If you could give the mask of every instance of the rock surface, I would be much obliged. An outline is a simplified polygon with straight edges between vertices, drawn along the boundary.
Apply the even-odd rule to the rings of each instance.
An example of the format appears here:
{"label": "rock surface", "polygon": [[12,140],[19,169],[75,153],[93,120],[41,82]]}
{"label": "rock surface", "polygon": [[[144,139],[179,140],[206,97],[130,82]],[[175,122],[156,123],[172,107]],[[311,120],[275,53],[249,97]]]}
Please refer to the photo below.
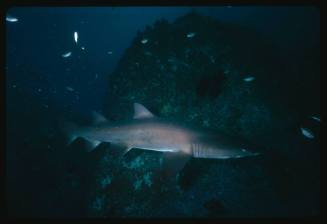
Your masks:
{"label": "rock surface", "polygon": [[[298,187],[293,191],[294,187],[303,182],[296,173],[304,173],[300,165],[303,160],[303,147],[298,147],[299,138],[292,128],[297,118],[284,108],[283,97],[278,94],[278,86],[285,74],[273,46],[258,33],[252,30],[231,24],[224,24],[211,18],[192,12],[170,24],[164,20],[157,21],[154,25],[138,33],[131,45],[126,51],[116,69],[109,77],[107,100],[105,106],[106,116],[114,120],[129,119],[133,112],[132,106],[135,101],[141,103],[158,116],[166,118],[174,118],[187,123],[211,128],[231,134],[240,136],[263,146],[267,152],[264,156],[235,160],[220,161],[192,159],[178,176],[177,181],[171,183],[161,182],[158,174],[161,165],[162,153],[133,150],[125,157],[119,160],[110,153],[110,149],[103,149],[103,155],[97,163],[95,188],[90,199],[89,216],[105,217],[231,217],[286,216],[303,212],[310,215],[314,210],[317,197],[316,193],[302,195],[306,191],[318,192],[315,184]],[[296,197],[307,197],[312,199],[311,204],[306,206],[296,204]],[[250,82],[245,82],[244,77],[256,77]],[[319,158],[315,154],[310,157],[311,161]],[[318,181],[315,174],[313,180]]]}

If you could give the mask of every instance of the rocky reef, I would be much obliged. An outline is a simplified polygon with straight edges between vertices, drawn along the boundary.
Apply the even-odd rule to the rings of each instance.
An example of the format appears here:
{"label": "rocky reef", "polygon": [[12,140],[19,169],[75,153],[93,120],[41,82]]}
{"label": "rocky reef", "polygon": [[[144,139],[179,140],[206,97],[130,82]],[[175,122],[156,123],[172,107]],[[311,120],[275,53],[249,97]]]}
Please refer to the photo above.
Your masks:
{"label": "rocky reef", "polygon": [[[111,153],[110,148],[101,148],[102,154],[97,163],[94,187],[89,202],[88,215],[94,217],[237,217],[287,216],[300,213],[310,214],[315,213],[317,196],[313,193],[307,196],[302,196],[305,191],[317,192],[315,184],[298,187],[296,192],[292,191],[294,187],[304,184],[296,174],[303,172],[300,164],[307,155],[297,145],[299,140],[292,128],[297,118],[287,108],[279,86],[286,72],[278,54],[271,43],[257,31],[237,25],[222,23],[212,18],[191,12],[172,23],[162,19],[138,33],[123,56],[114,72],[109,76],[105,112],[107,117],[113,120],[129,119],[133,112],[132,106],[134,102],[142,103],[155,114],[168,119],[172,117],[186,123],[207,127],[242,137],[263,146],[267,152],[264,156],[235,160],[220,161],[192,159],[178,176],[175,182],[162,182],[158,174],[161,166],[162,154],[135,149],[128,153],[125,158],[118,159]],[[302,206],[296,205],[297,197],[307,197],[312,199],[310,203]],[[311,161],[317,161],[316,155],[310,155]],[[317,181],[317,175],[313,179]]]}

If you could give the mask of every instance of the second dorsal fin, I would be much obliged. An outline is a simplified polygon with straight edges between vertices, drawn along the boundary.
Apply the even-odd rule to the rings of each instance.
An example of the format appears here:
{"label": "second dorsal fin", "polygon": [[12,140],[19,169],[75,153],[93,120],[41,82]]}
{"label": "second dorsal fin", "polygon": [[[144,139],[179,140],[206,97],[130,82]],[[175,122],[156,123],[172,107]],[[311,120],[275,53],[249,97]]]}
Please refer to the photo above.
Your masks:
{"label": "second dorsal fin", "polygon": [[107,119],[101,114],[95,111],[92,111],[92,116],[94,125],[95,124],[105,122],[107,122]]}

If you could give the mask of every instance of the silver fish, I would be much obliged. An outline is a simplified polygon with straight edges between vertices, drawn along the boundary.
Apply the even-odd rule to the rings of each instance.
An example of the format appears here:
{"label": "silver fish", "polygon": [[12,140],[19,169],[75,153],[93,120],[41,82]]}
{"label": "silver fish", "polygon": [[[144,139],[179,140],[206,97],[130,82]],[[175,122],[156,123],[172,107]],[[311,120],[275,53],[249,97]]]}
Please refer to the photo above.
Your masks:
{"label": "silver fish", "polygon": [[65,58],[70,57],[72,53],[71,52],[67,52],[61,55],[63,56],[61,57]]}
{"label": "silver fish", "polygon": [[310,118],[316,121],[321,122],[321,120],[319,116],[310,116]]}
{"label": "silver fish", "polygon": [[312,131],[307,128],[302,127],[300,128],[302,133],[305,137],[306,137],[310,139],[313,139],[314,137],[314,135]]}
{"label": "silver fish", "polygon": [[252,76],[250,76],[243,79],[245,82],[250,82],[254,80],[256,78]]}
{"label": "silver fish", "polygon": [[74,40],[77,45],[78,39],[78,34],[75,30],[74,35]]}
{"label": "silver fish", "polygon": [[13,17],[9,15],[6,16],[6,21],[11,22],[16,22],[19,20],[15,17]]}
{"label": "silver fish", "polygon": [[186,35],[188,39],[189,38],[193,38],[196,34],[197,33],[191,32]]}
{"label": "silver fish", "polygon": [[145,38],[141,40],[142,45],[143,44],[146,44],[148,41],[149,40]]}
{"label": "silver fish", "polygon": [[71,92],[75,91],[74,88],[70,87],[71,86],[66,86],[66,90],[70,91]]}

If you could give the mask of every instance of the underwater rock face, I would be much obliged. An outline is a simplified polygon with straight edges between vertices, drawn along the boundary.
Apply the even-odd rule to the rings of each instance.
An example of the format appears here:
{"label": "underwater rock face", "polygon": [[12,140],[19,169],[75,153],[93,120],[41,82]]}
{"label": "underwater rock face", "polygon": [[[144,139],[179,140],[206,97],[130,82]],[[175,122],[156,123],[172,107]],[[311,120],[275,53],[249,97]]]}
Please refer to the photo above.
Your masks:
{"label": "underwater rock face", "polygon": [[[107,117],[115,120],[126,119],[132,116],[133,111],[132,106],[135,101],[141,103],[159,117],[178,119],[186,123],[212,128],[231,134],[246,138],[258,144],[283,151],[288,147],[283,132],[292,120],[289,116],[266,97],[274,81],[270,81],[269,75],[277,70],[273,62],[273,50],[256,32],[230,24],[224,24],[211,18],[192,12],[170,24],[165,20],[159,20],[151,27],[147,27],[144,32],[139,32],[123,56],[115,71],[110,75],[105,110]],[[275,180],[266,175],[263,167],[266,157],[260,157],[229,161],[192,159],[180,174],[177,182],[168,183],[160,181],[161,153],[140,151],[127,153],[126,158],[118,159],[110,154],[110,148],[98,162],[95,188],[91,200],[88,216],[103,217],[235,217],[277,216],[285,215],[287,211],[271,183]],[[256,78],[251,82],[244,82],[243,79],[250,75]]]}

